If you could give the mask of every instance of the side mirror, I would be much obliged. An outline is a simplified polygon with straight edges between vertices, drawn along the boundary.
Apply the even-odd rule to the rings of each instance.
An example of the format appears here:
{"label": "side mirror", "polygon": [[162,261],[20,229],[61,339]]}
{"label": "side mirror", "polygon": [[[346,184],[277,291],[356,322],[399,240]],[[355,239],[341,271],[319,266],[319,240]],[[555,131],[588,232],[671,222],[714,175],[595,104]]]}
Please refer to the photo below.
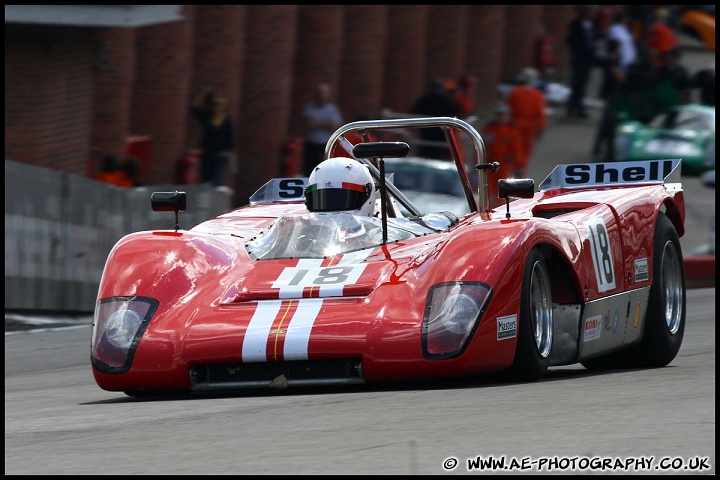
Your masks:
{"label": "side mirror", "polygon": [[153,211],[173,211],[177,212],[186,210],[186,192],[153,192],[151,195],[151,206]]}
{"label": "side mirror", "polygon": [[498,182],[498,197],[506,199],[506,218],[510,218],[509,205],[510,201],[510,197],[521,198],[531,198],[535,195],[534,186],[534,179],[500,179]]}
{"label": "side mirror", "polygon": [[176,233],[179,229],[179,216],[178,211],[186,211],[186,192],[153,192],[151,195],[151,206],[153,211],[171,211],[175,212],[175,227]]}
{"label": "side mirror", "polygon": [[532,198],[534,195],[534,179],[500,179],[498,182],[498,197],[508,199],[509,197],[524,198]]}

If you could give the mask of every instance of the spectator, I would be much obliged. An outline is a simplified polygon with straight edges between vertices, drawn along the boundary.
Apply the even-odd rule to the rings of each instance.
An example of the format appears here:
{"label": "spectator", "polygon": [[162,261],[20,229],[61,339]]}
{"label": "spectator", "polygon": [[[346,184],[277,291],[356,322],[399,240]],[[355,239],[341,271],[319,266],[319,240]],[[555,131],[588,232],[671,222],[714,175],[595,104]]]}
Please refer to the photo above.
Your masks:
{"label": "spectator", "polygon": [[477,79],[474,77],[465,76],[460,78],[451,93],[451,97],[458,107],[459,116],[466,117],[474,113],[475,85]]}
{"label": "spectator", "polygon": [[647,30],[653,20],[655,6],[651,5],[642,5],[630,4],[624,7],[630,18],[630,29],[637,46],[644,45],[646,37]]}
{"label": "spectator", "polygon": [[[419,97],[413,106],[410,113],[426,117],[459,117],[459,108],[447,92],[444,87],[443,81],[439,79],[431,79],[428,91]],[[418,155],[423,157],[438,158],[447,158],[449,153],[444,132],[439,128],[422,128],[420,134],[420,147],[418,150]]]}
{"label": "spectator", "polygon": [[611,7],[607,5],[596,5],[594,8],[593,25],[595,32],[595,48],[596,56],[603,57],[606,55],[606,41],[608,37],[608,32],[612,22],[613,16]]}
{"label": "spectator", "polygon": [[607,49],[607,56],[600,60],[603,77],[599,94],[606,104],[594,139],[592,151],[594,159],[604,158],[605,161],[614,161],[614,137],[617,120],[617,113],[615,109],[615,103],[621,96],[625,79],[625,75],[621,66],[621,44],[616,38],[609,38],[606,43]]}
{"label": "spectator", "polygon": [[596,33],[597,39],[606,39],[613,19],[612,10],[609,5],[598,5],[594,12],[593,23]]}
{"label": "spectator", "polygon": [[140,165],[139,160],[135,157],[129,157],[122,161],[121,170],[124,172],[127,179],[130,182],[131,186],[137,187],[138,186],[142,186],[142,183],[140,179]]}
{"label": "spectator", "polygon": [[615,108],[627,118],[646,123],[662,109],[652,94],[657,88],[659,84],[658,70],[653,61],[653,54],[648,50],[640,48],[637,60],[628,66],[625,75],[624,93]]}
{"label": "spectator", "polygon": [[200,161],[200,183],[209,183],[215,187],[224,185],[225,172],[230,162],[234,145],[234,127],[231,119],[226,112],[227,106],[227,100],[218,96],[212,89],[198,95],[191,107],[191,112],[200,123],[202,128],[202,137],[200,147],[201,152]]}
{"label": "spectator", "polygon": [[682,53],[679,48],[674,48],[664,52],[661,56],[661,64],[657,68],[657,73],[659,82],[668,81],[676,91],[677,97],[676,103],[690,103],[692,99],[692,88],[693,84],[692,79],[686,67],[681,64]]}
{"label": "spectator", "polygon": [[542,83],[548,83],[552,78],[555,68],[555,58],[554,49],[555,41],[553,37],[548,31],[544,23],[538,23],[538,36],[535,40],[534,51],[534,66],[539,72]]}
{"label": "spectator", "polygon": [[520,177],[524,177],[533,153],[535,143],[541,136],[547,126],[547,115],[544,94],[535,86],[539,75],[535,68],[525,68],[518,77],[520,83],[511,89],[506,98],[506,102],[510,109],[512,122],[521,132],[521,145],[522,153],[517,162],[517,172]]}
{"label": "spectator", "polygon": [[504,103],[500,103],[496,106],[494,119],[485,124],[482,129],[481,133],[486,149],[486,163],[498,162],[500,166],[496,173],[488,172],[488,196],[492,208],[502,203],[498,198],[498,185],[497,180],[504,178],[509,178],[521,175],[519,165],[528,163],[522,160],[523,154],[521,132],[512,122],[510,108]]}
{"label": "spectator", "polygon": [[715,73],[715,64],[713,63],[695,73],[693,77],[693,86],[699,89],[699,102],[706,105],[715,107],[715,92],[716,88]]}
{"label": "spectator", "polygon": [[677,47],[679,43],[678,39],[673,31],[666,23],[669,12],[666,8],[658,8],[655,13],[655,21],[648,27],[646,41],[648,49],[655,55],[655,66],[660,65],[663,60],[663,55],[673,48]]}
{"label": "spectator", "polygon": [[646,92],[654,88],[658,85],[658,70],[653,61],[653,56],[651,52],[641,50],[636,61],[630,64],[626,71],[626,91],[630,93],[641,93]]}
{"label": "spectator", "polygon": [[125,173],[121,168],[121,158],[114,154],[108,154],[104,157],[102,170],[94,178],[95,180],[111,184],[120,187],[133,187],[132,182],[127,178]]}
{"label": "spectator", "polygon": [[338,106],[331,101],[333,91],[328,83],[321,83],[316,86],[314,101],[307,104],[303,108],[301,116],[303,132],[303,171],[305,176],[309,176],[315,167],[323,160],[326,144],[332,135],[343,123],[342,115]]}
{"label": "spectator", "polygon": [[567,27],[566,44],[569,49],[571,74],[570,83],[571,92],[566,107],[568,117],[588,118],[583,102],[591,73],[596,61],[596,34],[593,21],[594,9],[592,5],[576,5],[576,16]]}
{"label": "spectator", "polygon": [[637,56],[635,41],[630,30],[630,17],[628,13],[624,11],[619,11],[614,16],[612,25],[608,28],[608,38],[617,40],[619,44],[619,66],[623,72],[626,71],[628,66],[636,60]]}

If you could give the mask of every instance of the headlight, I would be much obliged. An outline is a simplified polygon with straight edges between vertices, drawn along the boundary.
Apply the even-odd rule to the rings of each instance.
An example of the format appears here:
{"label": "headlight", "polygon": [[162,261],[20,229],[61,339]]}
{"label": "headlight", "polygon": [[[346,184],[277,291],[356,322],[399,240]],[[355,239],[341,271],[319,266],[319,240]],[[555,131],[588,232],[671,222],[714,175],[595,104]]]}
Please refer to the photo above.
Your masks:
{"label": "headlight", "polygon": [[423,326],[422,345],[424,356],[431,359],[440,359],[449,358],[459,355],[465,347],[472,333],[476,329],[491,293],[490,287],[484,284],[476,283],[449,283],[434,286],[430,291],[424,315]]}
{"label": "headlight", "polygon": [[156,300],[145,297],[113,297],[98,301],[95,309],[92,333],[91,352],[92,365],[99,370],[106,373],[124,373],[129,370],[138,343],[158,305]]}

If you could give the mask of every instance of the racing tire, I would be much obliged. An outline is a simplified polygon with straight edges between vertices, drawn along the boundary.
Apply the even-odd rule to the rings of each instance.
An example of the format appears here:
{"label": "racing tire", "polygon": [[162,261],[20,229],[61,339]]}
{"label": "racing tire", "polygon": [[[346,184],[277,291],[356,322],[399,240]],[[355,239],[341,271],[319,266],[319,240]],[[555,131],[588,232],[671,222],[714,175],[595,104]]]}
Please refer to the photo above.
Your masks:
{"label": "racing tire", "polygon": [[581,362],[587,369],[612,368],[657,368],[666,366],[674,359],[680,348],[684,334],[686,310],[686,288],[683,259],[678,235],[672,223],[665,214],[659,213],[655,228],[653,259],[653,279],[650,291],[643,334],[639,344],[613,354]]}
{"label": "racing tire", "polygon": [[536,380],[544,376],[549,366],[553,337],[554,319],[550,279],[547,266],[544,258],[539,248],[535,247],[529,253],[525,266],[522,283],[518,333],[515,355],[513,363],[507,372],[511,380],[526,382]]}
{"label": "racing tire", "polygon": [[683,259],[678,235],[671,221],[663,213],[659,213],[655,230],[653,261],[653,277],[642,340],[638,348],[640,352],[639,366],[654,368],[667,366],[675,357],[681,346],[684,334],[686,310],[686,288]]}

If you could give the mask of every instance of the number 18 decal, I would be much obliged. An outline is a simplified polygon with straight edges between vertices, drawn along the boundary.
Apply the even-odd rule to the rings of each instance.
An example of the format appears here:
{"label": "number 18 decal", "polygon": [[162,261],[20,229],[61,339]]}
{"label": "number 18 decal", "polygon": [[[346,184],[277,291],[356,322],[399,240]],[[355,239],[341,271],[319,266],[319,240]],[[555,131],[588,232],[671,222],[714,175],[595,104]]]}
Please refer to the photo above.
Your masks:
{"label": "number 18 decal", "polygon": [[588,224],[589,238],[595,273],[599,292],[603,292],[616,288],[613,260],[609,236],[604,220],[600,218]]}
{"label": "number 18 decal", "polygon": [[348,264],[342,263],[331,266],[321,266],[323,260],[313,259],[301,259],[295,267],[286,267],[271,286],[280,290],[280,298],[285,298],[302,293],[303,289],[310,287],[316,290],[318,294],[312,296],[321,296],[342,295],[343,286],[355,284],[368,264],[362,263]]}

